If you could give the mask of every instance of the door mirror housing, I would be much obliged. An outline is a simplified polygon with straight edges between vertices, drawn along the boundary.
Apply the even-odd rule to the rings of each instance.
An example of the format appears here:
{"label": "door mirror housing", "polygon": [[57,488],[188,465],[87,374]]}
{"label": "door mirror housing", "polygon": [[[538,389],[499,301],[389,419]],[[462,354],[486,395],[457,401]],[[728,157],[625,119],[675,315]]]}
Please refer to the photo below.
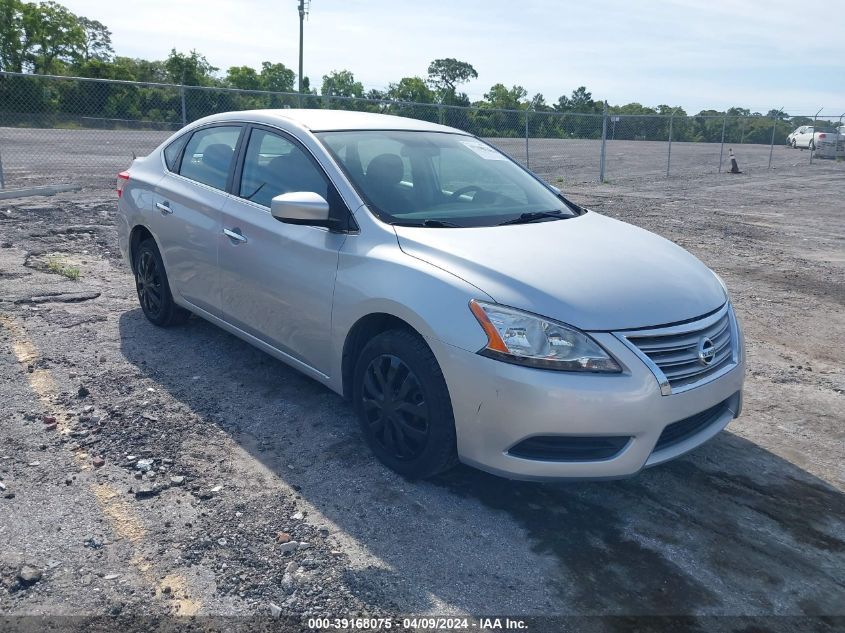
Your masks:
{"label": "door mirror housing", "polygon": [[270,211],[272,216],[282,222],[292,224],[320,226],[333,228],[336,223],[330,217],[330,207],[327,201],[319,194],[307,191],[301,192],[292,192],[281,194],[272,198]]}

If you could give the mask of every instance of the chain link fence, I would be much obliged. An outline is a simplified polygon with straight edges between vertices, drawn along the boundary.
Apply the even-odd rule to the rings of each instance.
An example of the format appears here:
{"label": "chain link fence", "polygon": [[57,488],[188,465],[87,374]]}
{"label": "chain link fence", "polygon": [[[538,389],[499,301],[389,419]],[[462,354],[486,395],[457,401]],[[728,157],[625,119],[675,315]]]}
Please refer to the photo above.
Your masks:
{"label": "chain link fence", "polygon": [[[183,125],[210,114],[234,110],[274,108],[326,108],[384,113],[439,123],[467,131],[490,142],[551,183],[561,185],[583,182],[635,180],[730,171],[732,152],[743,171],[777,169],[812,163],[823,155],[841,163],[845,157],[845,135],[839,134],[844,116],[733,116],[720,114],[697,116],[615,114],[606,108],[602,114],[465,107],[261,91],[24,74],[0,73],[0,189],[62,183],[97,186],[112,183],[116,173],[128,166],[134,156],[145,155]],[[827,130],[828,146],[810,152],[788,147],[787,136],[798,126],[814,124]]]}

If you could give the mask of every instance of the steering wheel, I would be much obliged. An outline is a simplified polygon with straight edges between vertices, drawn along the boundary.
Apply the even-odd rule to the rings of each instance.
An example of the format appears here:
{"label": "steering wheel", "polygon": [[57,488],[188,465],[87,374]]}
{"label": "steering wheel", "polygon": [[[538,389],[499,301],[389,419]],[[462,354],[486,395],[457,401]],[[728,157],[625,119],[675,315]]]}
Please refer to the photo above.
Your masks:
{"label": "steering wheel", "polygon": [[485,190],[481,187],[477,185],[469,185],[460,188],[452,193],[450,196],[450,200],[455,201],[461,196],[471,191],[480,192]]}

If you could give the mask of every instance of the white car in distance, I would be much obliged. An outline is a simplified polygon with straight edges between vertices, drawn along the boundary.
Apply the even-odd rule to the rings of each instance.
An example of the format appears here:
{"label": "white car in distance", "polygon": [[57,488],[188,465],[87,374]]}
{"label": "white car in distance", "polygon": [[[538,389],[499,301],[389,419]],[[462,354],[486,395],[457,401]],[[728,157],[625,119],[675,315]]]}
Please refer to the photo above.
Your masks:
{"label": "white car in distance", "polygon": [[799,127],[787,136],[787,144],[794,149],[808,149],[813,150],[829,144],[831,150],[836,143],[837,137],[837,130],[831,127],[807,125]]}

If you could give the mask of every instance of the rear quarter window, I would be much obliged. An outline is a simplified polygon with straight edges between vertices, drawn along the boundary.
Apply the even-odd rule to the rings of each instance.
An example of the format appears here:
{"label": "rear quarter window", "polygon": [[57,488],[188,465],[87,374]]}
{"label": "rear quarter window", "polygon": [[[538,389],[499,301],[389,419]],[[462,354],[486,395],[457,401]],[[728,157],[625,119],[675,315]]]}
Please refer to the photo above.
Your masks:
{"label": "rear quarter window", "polygon": [[185,134],[178,138],[165,147],[163,154],[164,154],[164,160],[168,170],[175,172],[178,168],[178,161],[189,135]]}

